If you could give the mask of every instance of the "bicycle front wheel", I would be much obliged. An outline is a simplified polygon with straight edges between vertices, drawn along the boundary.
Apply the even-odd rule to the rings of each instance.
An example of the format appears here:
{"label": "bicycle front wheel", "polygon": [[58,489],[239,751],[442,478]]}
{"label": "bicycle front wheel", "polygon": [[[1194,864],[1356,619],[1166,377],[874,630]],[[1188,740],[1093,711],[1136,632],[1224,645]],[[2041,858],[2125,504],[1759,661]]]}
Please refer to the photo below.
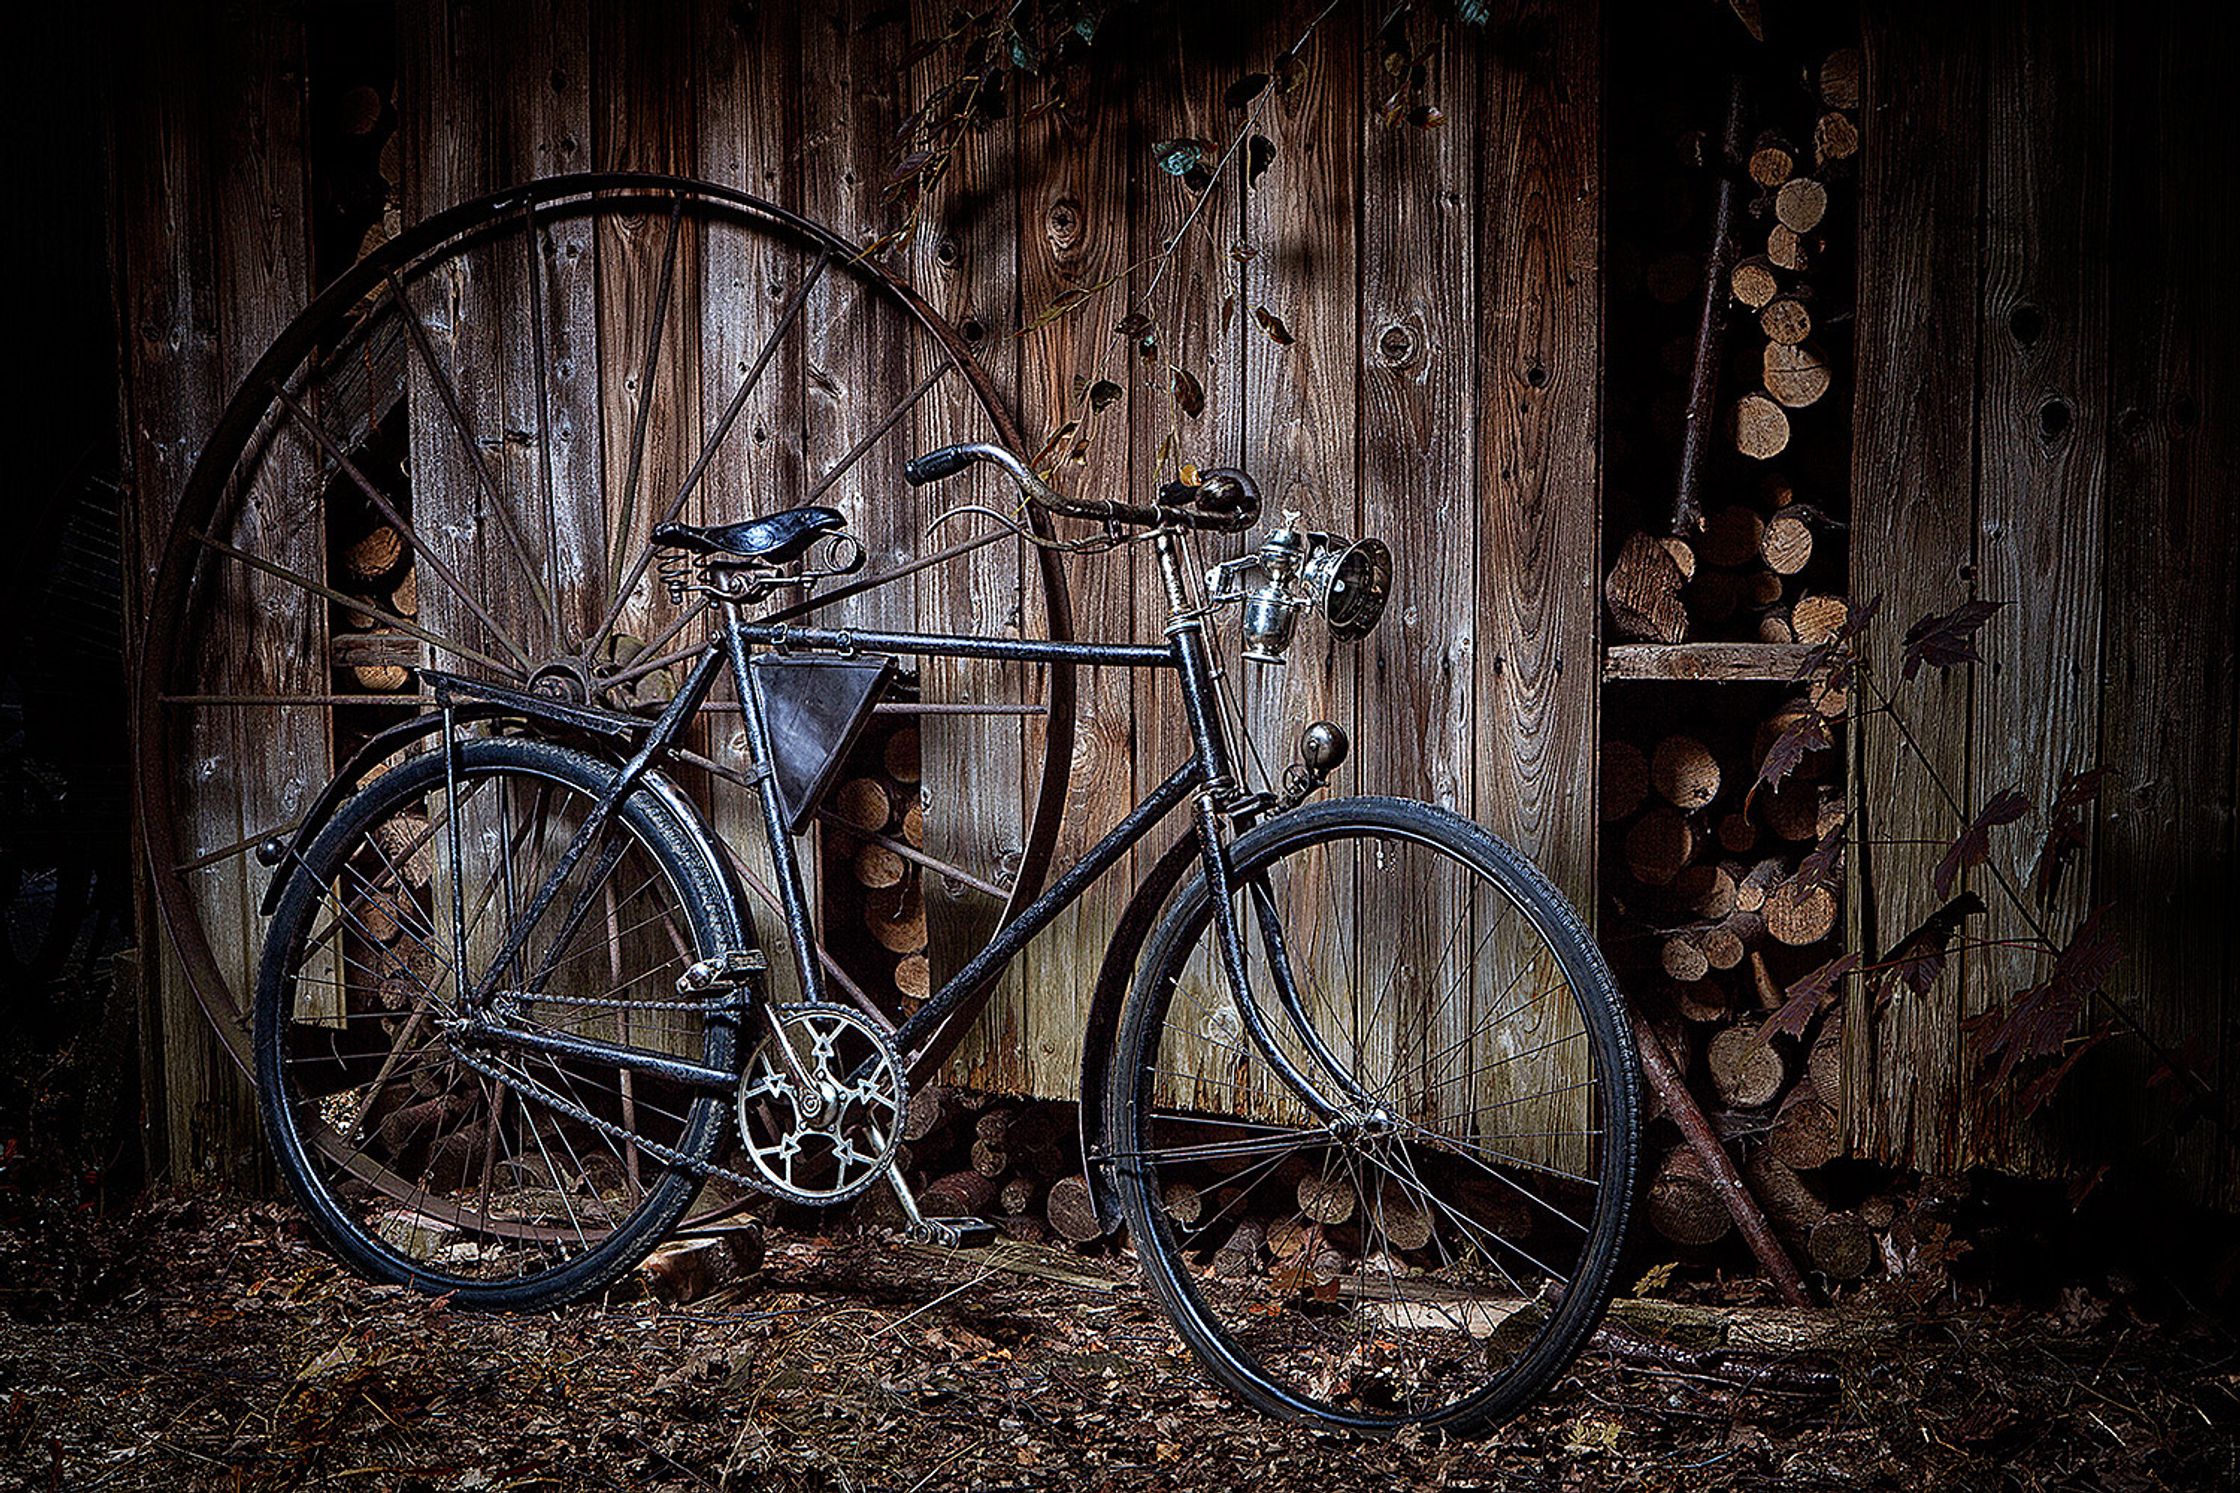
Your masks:
{"label": "bicycle front wheel", "polygon": [[[439,750],[392,767],[351,798],[306,851],[275,911],[260,972],[253,1033],[261,1111],[281,1171],[327,1245],[361,1273],[481,1307],[539,1308],[595,1290],[637,1261],[678,1221],[729,1123],[725,1098],[584,1056],[461,1044],[462,993],[479,987],[612,779],[612,768],[575,751],[532,740],[464,742],[449,772]],[[598,1039],[725,1069],[736,1063],[736,1027],[727,1010],[679,997],[675,982],[688,965],[739,943],[733,906],[681,817],[653,788],[638,788],[596,834],[496,981],[508,1024],[534,1034]]]}
{"label": "bicycle front wheel", "polygon": [[[1253,998],[1276,1050],[1340,1112],[1320,1119],[1256,1043],[1232,991],[1203,879],[1183,890],[1150,940],[1121,1022],[1106,1137],[1123,1210],[1148,1279],[1200,1360],[1242,1398],[1266,1412],[1375,1432],[1416,1424],[1467,1433],[1507,1416],[1555,1379],[1594,1328],[1608,1301],[1634,1181],[1637,1124],[1633,1050],[1608,969],[1566,901],[1527,860],[1470,821],[1419,802],[1363,797],[1296,809],[1237,840],[1234,904]],[[1292,969],[1296,1014],[1277,993],[1276,960]]]}

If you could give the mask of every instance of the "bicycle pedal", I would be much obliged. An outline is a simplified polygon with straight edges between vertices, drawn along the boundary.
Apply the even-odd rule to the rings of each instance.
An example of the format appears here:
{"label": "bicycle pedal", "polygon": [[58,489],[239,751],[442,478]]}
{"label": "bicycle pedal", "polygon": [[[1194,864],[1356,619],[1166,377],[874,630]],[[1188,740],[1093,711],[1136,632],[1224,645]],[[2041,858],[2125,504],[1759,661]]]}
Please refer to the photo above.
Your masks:
{"label": "bicycle pedal", "polygon": [[979,1248],[993,1243],[999,1235],[995,1225],[983,1219],[967,1217],[963,1218],[924,1218],[908,1232],[915,1239],[949,1248]]}

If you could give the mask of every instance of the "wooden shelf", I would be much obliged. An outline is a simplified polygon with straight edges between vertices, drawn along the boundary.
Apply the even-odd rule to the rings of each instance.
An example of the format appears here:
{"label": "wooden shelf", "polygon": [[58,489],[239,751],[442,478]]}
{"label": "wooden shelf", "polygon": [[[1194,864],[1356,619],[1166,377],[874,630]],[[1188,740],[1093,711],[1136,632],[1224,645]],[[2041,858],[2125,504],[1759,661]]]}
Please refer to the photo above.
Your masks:
{"label": "wooden shelf", "polygon": [[1812,645],[1744,642],[1708,642],[1704,643],[1613,645],[1606,650],[1604,678],[1609,681],[1798,682],[1805,661],[1814,650]]}

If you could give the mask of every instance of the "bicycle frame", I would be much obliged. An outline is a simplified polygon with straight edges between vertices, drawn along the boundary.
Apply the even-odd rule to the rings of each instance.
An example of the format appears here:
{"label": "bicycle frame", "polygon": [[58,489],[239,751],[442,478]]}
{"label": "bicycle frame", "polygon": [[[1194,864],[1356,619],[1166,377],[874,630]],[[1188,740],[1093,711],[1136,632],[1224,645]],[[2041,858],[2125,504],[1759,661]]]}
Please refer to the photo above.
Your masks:
{"label": "bicycle frame", "polygon": [[[1170,533],[1153,538],[1171,604],[1164,644],[1105,644],[809,627],[749,621],[739,596],[720,594],[721,627],[527,904],[468,1004],[486,1010],[537,923],[623,800],[679,740],[727,665],[735,683],[755,764],[750,779],[760,805],[787,939],[805,1001],[822,1001],[826,989],[793,836],[787,827],[768,728],[749,667],[753,648],[846,656],[866,652],[924,657],[1173,670],[1178,677],[1193,739],[1193,754],[1009,921],[890,1036],[912,1074],[937,1063],[984,1006],[1008,963],[1150,830],[1186,801],[1192,803],[1196,836],[1226,968],[1244,1025],[1255,1045],[1321,1121],[1336,1122],[1345,1110],[1284,1055],[1251,988],[1245,942],[1234,911],[1235,883],[1223,830],[1226,822],[1245,827],[1258,806],[1240,794],[1217,704],[1218,677],[1204,632],[1203,611],[1191,605],[1179,551]],[[727,1092],[739,1076],[678,1058],[572,1035],[526,1030],[482,1019],[469,1030],[477,1040],[609,1064]],[[1265,883],[1249,883],[1280,1004],[1312,1056],[1354,1105],[1368,1102],[1351,1075],[1317,1038],[1300,995]],[[462,681],[438,680],[438,697],[450,715],[449,685],[487,697],[501,692],[510,708],[579,728],[589,715],[609,730],[623,718]]]}

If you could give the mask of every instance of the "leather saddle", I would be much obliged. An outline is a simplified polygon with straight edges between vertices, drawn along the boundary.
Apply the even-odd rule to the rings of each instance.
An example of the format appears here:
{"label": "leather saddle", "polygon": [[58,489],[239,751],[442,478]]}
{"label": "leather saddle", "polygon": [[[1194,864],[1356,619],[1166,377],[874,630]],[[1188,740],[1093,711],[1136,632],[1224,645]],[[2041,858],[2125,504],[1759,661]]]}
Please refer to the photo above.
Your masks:
{"label": "leather saddle", "polygon": [[703,526],[672,522],[657,526],[651,536],[654,544],[704,555],[728,556],[776,564],[799,560],[820,537],[845,529],[845,518],[838,510],[820,505],[794,508],[732,524]]}

